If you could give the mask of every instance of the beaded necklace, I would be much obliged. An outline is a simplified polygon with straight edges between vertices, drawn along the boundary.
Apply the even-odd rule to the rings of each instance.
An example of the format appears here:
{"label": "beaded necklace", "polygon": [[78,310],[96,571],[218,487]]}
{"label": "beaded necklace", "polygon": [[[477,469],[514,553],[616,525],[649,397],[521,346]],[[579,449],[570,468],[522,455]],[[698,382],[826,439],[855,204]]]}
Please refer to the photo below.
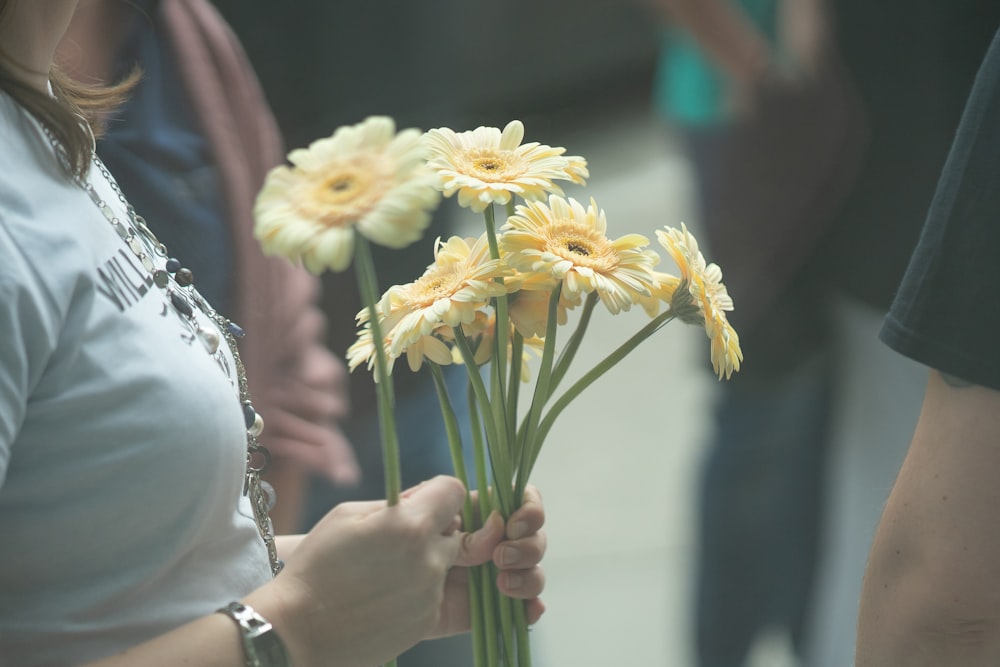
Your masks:
{"label": "beaded necklace", "polygon": [[[257,441],[263,429],[263,419],[252,405],[244,366],[238,351],[237,341],[245,335],[243,329],[216,311],[195,288],[193,273],[174,258],[169,257],[167,249],[154,235],[142,217],[138,215],[111,174],[97,155],[96,144],[92,154],[93,164],[118,198],[127,215],[125,220],[118,217],[110,205],[104,201],[86,177],[74,177],[74,181],[89,197],[121,239],[152,277],[154,283],[166,296],[163,315],[171,308],[188,329],[187,342],[198,340],[219,364],[228,377],[233,378],[227,359],[220,349],[220,333],[235,364],[237,386],[246,429],[247,454],[245,475],[242,493],[249,498],[256,525],[266,548],[272,575],[277,575],[284,565],[277,555],[273,526],[269,514],[275,500],[274,489],[261,478],[271,462],[270,452]],[[63,166],[69,163],[64,148],[47,128],[41,126]],[[196,309],[216,325],[218,332],[200,325],[195,316]],[[162,267],[158,267],[153,257],[160,257]]]}

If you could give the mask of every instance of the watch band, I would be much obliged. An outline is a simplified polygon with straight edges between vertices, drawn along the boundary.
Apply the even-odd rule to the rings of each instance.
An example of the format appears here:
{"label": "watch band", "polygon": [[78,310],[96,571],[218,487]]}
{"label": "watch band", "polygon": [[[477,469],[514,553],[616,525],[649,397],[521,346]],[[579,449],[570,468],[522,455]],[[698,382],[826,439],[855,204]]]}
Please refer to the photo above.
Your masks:
{"label": "watch band", "polygon": [[248,605],[235,601],[217,611],[230,617],[236,622],[240,629],[247,667],[292,667],[284,645],[271,624]]}

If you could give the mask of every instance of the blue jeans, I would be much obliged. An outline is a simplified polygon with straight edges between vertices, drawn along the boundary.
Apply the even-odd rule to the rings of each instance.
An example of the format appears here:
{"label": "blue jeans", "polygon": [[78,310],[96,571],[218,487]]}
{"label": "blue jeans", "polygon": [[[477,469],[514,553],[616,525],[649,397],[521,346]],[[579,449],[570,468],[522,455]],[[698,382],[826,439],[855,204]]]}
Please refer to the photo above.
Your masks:
{"label": "blue jeans", "polygon": [[761,631],[775,627],[786,628],[798,652],[811,602],[819,545],[823,472],[833,380],[833,354],[824,350],[774,378],[738,377],[720,385],[721,395],[716,414],[716,432],[704,467],[701,492],[696,621],[698,663],[699,667],[738,667],[744,664],[750,648]]}

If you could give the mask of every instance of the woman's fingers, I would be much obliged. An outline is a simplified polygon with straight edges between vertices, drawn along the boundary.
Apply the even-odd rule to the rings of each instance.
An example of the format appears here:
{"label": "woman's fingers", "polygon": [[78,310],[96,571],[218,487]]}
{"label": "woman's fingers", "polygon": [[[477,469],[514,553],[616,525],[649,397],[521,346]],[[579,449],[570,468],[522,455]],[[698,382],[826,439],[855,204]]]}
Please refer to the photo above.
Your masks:
{"label": "woman's fingers", "polygon": [[536,566],[541,562],[547,547],[547,537],[545,531],[539,531],[527,537],[517,540],[509,540],[501,542],[494,550],[492,557],[495,564],[502,570],[515,569],[524,569]]}
{"label": "woman's fingers", "polygon": [[529,624],[535,624],[544,613],[546,608],[543,601],[540,599],[537,598],[525,601],[525,607],[527,620]]}
{"label": "woman's fingers", "polygon": [[530,600],[538,597],[544,589],[545,577],[543,569],[539,565],[532,568],[519,570],[504,570],[498,574],[496,582],[499,590],[510,597],[519,599]]}
{"label": "woman's fingers", "polygon": [[530,486],[526,489],[521,507],[512,514],[506,525],[507,540],[498,544],[493,554],[493,561],[502,570],[528,570],[536,567],[541,561],[547,548],[547,538],[542,528],[545,518],[542,500],[537,488]]}
{"label": "woman's fingers", "polygon": [[517,540],[538,532],[544,524],[545,516],[541,495],[536,487],[529,485],[525,491],[521,507],[512,514],[507,522],[506,537],[510,540]]}
{"label": "woman's fingers", "polygon": [[467,533],[456,533],[454,537],[457,547],[454,565],[467,567],[483,564],[491,559],[504,535],[504,523],[498,512],[492,512],[483,526],[475,532]]}
{"label": "woman's fingers", "polygon": [[441,475],[425,482],[403,493],[403,505],[419,519],[427,519],[435,533],[442,534],[449,532],[452,528],[466,497],[466,490],[460,481],[456,478]]}

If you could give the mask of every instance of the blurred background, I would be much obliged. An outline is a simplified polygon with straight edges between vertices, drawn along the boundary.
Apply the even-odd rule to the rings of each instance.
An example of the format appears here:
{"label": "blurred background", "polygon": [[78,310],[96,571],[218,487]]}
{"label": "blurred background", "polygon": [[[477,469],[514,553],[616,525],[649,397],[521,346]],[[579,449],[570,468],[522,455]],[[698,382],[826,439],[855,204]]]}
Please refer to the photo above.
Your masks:
{"label": "blurred background", "polygon": [[[868,541],[916,420],[925,371],[889,353],[876,341],[879,324],[910,253],[977,65],[999,21],[997,3],[971,0],[867,3],[857,0],[654,0],[635,2],[533,0],[339,3],[214,0],[248,52],[290,149],[374,114],[393,115],[399,127],[470,129],[523,120],[526,140],[562,147],[589,160],[589,185],[567,188],[569,197],[594,199],[607,213],[610,237],[688,223],[710,260],[720,263],[737,307],[732,316],[747,355],[743,371],[727,384],[712,376],[705,332],[677,323],[667,327],[577,400],[556,424],[533,479],[543,492],[548,515],[547,614],[532,633],[539,666],[640,664],[670,667],[847,667],[853,656],[853,618]],[[360,309],[350,274],[323,277],[330,347],[340,355],[354,339],[353,315]],[[644,323],[642,311],[612,317],[598,311],[576,365],[585,370]],[[430,243],[378,256],[383,285],[412,281],[431,259]],[[479,233],[481,220],[446,199],[429,234]],[[377,494],[377,443],[354,441]],[[351,389],[359,415],[370,405],[370,384],[357,375]],[[313,509],[359,492],[324,489]],[[465,664],[441,657],[400,666]],[[401,393],[427,391],[416,381]]]}

